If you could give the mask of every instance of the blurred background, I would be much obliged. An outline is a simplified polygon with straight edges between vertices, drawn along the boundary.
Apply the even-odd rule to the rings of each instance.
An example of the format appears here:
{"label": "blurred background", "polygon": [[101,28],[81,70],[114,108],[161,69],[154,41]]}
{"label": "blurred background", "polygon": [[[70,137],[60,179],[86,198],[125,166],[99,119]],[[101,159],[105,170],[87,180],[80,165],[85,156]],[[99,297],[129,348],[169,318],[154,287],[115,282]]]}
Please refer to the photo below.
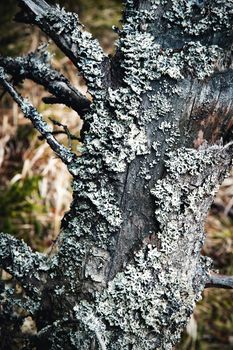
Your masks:
{"label": "blurred background", "polygon": [[[33,249],[41,251],[50,251],[53,241],[59,232],[60,222],[71,201],[70,177],[65,167],[54,155],[47,145],[38,139],[38,135],[9,96],[0,89],[0,231],[7,232],[19,238],[23,238]],[[203,300],[198,304],[181,342],[175,349],[179,350],[205,350],[220,349],[224,350],[233,349],[233,291],[220,289],[211,289],[204,292]],[[207,238],[202,253],[213,258],[215,267],[220,273],[233,275],[233,171],[231,176],[225,180],[221,187],[209,214],[206,224]],[[120,26],[119,22],[122,8],[121,0],[73,0],[53,1],[49,0],[50,4],[56,2],[70,10],[78,12],[82,21],[93,36],[99,39],[104,49],[110,54],[114,53],[114,42],[116,35],[111,29],[112,25]],[[35,50],[42,43],[48,40],[37,28],[15,23],[11,20],[17,11],[16,0],[0,1],[0,54],[16,56]],[[50,117],[68,125],[72,133],[78,135],[82,124],[76,114],[65,107],[58,105],[45,105],[41,100],[46,94],[42,87],[36,85],[30,81],[26,81],[19,88],[22,94],[30,99],[48,121]],[[85,83],[77,73],[72,64],[51,42],[48,50],[54,53],[53,64],[55,68],[63,72],[77,88],[84,92],[86,91]],[[73,141],[72,147],[77,148],[77,141]],[[60,135],[60,141],[67,142]]]}

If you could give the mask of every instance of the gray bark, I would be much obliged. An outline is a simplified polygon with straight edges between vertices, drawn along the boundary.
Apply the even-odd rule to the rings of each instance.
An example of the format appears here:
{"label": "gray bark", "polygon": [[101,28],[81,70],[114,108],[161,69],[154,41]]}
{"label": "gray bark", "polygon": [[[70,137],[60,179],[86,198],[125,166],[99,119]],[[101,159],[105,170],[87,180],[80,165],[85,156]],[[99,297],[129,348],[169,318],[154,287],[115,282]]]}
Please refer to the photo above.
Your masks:
{"label": "gray bark", "polygon": [[[72,87],[66,79],[57,73],[38,55],[15,59],[0,58],[1,71],[0,82],[18,103],[25,114],[65,164],[73,176],[73,202],[62,222],[62,229],[56,244],[56,253],[49,257],[34,253],[23,243],[2,234],[0,238],[1,247],[0,266],[11,273],[26,291],[19,305],[26,315],[31,315],[37,326],[37,334],[25,337],[26,346],[41,349],[131,349],[135,350],[170,349],[176,344],[205,286],[232,286],[232,278],[210,276],[211,260],[200,255],[204,239],[204,221],[219,185],[230,170],[232,155],[231,134],[232,130],[232,115],[233,77],[231,52],[233,29],[233,1],[127,0],[115,56],[107,58],[96,40],[83,30],[77,15],[49,6],[45,1],[17,0],[23,10],[16,19],[38,25],[68,56],[86,79],[93,101],[90,107],[88,100]],[[83,154],[79,157],[59,143],[34,107],[20,96],[9,80],[7,74],[16,80],[29,78],[45,86],[57,102],[67,104],[84,117]],[[13,289],[7,293],[3,302],[3,319],[9,317],[12,323],[16,322],[11,317],[17,303]],[[21,335],[19,328],[14,337]]]}

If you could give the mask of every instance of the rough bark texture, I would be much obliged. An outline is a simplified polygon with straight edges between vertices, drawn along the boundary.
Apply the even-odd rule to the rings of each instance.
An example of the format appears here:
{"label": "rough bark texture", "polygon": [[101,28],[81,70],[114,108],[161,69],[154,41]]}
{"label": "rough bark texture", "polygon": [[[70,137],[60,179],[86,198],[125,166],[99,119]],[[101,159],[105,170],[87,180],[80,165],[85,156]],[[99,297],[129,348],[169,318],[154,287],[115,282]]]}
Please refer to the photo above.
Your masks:
{"label": "rough bark texture", "polygon": [[[206,283],[232,286],[232,280],[227,281],[209,277],[211,262],[200,254],[204,239],[204,221],[217,189],[231,166],[232,150],[231,144],[233,79],[231,52],[233,29],[233,2],[222,0],[207,1],[187,0],[127,0],[115,56],[107,58],[96,40],[83,30],[77,16],[57,7],[52,7],[44,1],[18,0],[22,10],[17,19],[38,25],[62,49],[84,76],[93,99],[91,106],[88,100],[72,87],[62,75],[54,71],[39,53],[16,59],[0,58],[1,71],[0,82],[19,104],[26,115],[66,165],[73,176],[73,201],[69,212],[64,216],[55,255],[48,257],[33,252],[24,244],[4,234],[0,235],[0,265],[12,274],[25,290],[24,298],[20,301],[15,298],[13,287],[5,292],[2,309],[2,319],[7,320],[18,303],[26,315],[16,322],[10,317],[17,338],[23,318],[29,315],[35,320],[38,332],[34,336],[25,335],[25,342],[29,348],[35,346],[39,349],[126,349],[130,350],[171,349],[178,340]],[[21,97],[9,82],[6,73],[17,79],[29,78],[45,86],[55,97],[55,102],[67,104],[84,117],[83,150],[80,158],[58,143],[35,109]]]}

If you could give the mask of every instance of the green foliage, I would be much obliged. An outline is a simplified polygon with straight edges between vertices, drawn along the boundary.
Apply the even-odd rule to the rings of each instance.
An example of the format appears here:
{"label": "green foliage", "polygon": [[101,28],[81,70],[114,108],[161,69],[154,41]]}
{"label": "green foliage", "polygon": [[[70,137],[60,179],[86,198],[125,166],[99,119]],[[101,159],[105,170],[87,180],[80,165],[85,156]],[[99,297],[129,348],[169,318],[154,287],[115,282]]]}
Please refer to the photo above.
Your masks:
{"label": "green foliage", "polygon": [[[39,192],[39,183],[41,176],[33,176],[24,178],[12,183],[10,182],[7,189],[6,189],[0,193],[0,231],[11,233],[17,237],[22,238],[27,242],[38,248],[39,241],[43,238],[44,233],[44,229],[37,218],[41,214],[47,210],[42,203]],[[30,241],[33,237],[33,243]]]}
{"label": "green foliage", "polygon": [[105,35],[110,35],[111,27],[114,25],[118,26],[121,15],[122,5],[122,0],[88,0],[90,1],[82,0],[75,1],[79,4],[79,10],[80,16],[83,22],[89,29],[93,34],[95,36],[102,40]]}
{"label": "green foliage", "polygon": [[13,18],[17,11],[17,5],[15,0],[9,0],[5,1],[0,1],[0,54],[9,55],[13,55],[18,53],[22,51],[25,45],[25,40],[22,39],[27,34],[26,26],[19,24],[14,23],[14,25],[12,25]]}
{"label": "green foliage", "polygon": [[207,292],[203,300],[198,307],[198,336],[196,349],[204,350],[209,349],[228,349],[233,348],[233,319],[232,308],[233,292],[224,290],[212,290]]}

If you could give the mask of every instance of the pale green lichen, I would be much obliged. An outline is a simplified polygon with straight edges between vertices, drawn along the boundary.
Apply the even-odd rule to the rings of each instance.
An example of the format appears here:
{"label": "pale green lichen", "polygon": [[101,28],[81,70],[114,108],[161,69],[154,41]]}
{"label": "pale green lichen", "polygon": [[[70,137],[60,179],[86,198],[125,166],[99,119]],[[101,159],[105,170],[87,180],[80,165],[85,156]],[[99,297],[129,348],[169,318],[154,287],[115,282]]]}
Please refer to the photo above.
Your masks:
{"label": "pale green lichen", "polygon": [[205,0],[188,0],[190,1],[182,0],[172,0],[169,5],[169,1],[165,0],[160,2],[167,6],[168,4],[164,17],[172,23],[178,24],[182,28],[185,33],[190,34],[195,36],[202,35],[209,32],[209,31],[216,32],[223,29],[230,30],[232,25],[232,7],[233,3],[232,0],[228,1],[222,0],[214,0],[210,2]]}
{"label": "pale green lichen", "polygon": [[[225,147],[220,145],[211,147],[205,146],[198,150],[193,149],[181,148],[168,154],[166,163],[167,175],[163,180],[159,180],[151,192],[156,199],[156,217],[160,224],[161,231],[159,232],[160,248],[146,243],[143,248],[135,254],[133,259],[125,268],[123,272],[118,273],[103,292],[96,295],[95,303],[91,304],[84,302],[75,307],[76,316],[82,323],[83,313],[89,315],[83,321],[88,328],[93,331],[93,324],[99,332],[106,348],[115,350],[126,349],[140,350],[159,349],[171,349],[178,339],[192,312],[196,301],[200,298],[210,264],[209,260],[200,257],[200,252],[204,237],[204,219],[224,173],[224,169],[229,169],[231,162],[231,157],[229,153],[229,146]],[[110,328],[104,326],[110,324]],[[194,244],[190,245],[191,240]]]}
{"label": "pale green lichen", "polygon": [[39,310],[41,305],[43,285],[46,279],[46,275],[50,267],[46,256],[37,252],[33,252],[32,250],[24,241],[16,239],[9,235],[1,233],[0,236],[0,244],[1,248],[0,253],[0,266],[6,271],[14,276],[23,289],[27,294],[22,297],[16,297],[15,286],[13,284],[5,288],[1,296],[4,300],[7,300],[9,305],[15,306],[16,305],[32,314]]}
{"label": "pale green lichen", "polygon": [[[151,0],[147,9],[135,8],[135,1],[128,0],[126,13],[118,44],[122,78],[119,85],[104,88],[103,73],[105,56],[97,43],[81,29],[78,17],[57,9],[46,15],[57,34],[64,35],[80,53],[77,64],[87,79],[93,98],[91,109],[84,119],[89,128],[85,136],[83,156],[68,166],[74,175],[73,187],[74,197],[70,213],[63,219],[63,231],[58,241],[61,250],[50,261],[50,277],[54,287],[54,299],[64,297],[70,306],[77,302],[74,311],[79,330],[69,330],[65,336],[77,348],[89,349],[97,340],[99,348],[144,350],[155,349],[171,349],[183,329],[204,286],[209,263],[199,255],[204,237],[203,222],[217,186],[230,163],[227,149],[220,145],[196,150],[178,147],[180,116],[173,101],[174,96],[182,97],[183,84],[186,78],[207,79],[216,71],[218,61],[223,59],[220,45],[207,45],[198,35],[207,31],[209,21],[209,29],[228,28],[229,15],[217,10],[222,1],[214,1],[211,19],[209,14],[201,10],[200,24],[193,25],[193,11],[198,1]],[[167,158],[165,163],[167,176],[156,184],[151,192],[154,196],[157,207],[155,215],[160,227],[157,237],[157,245],[146,241],[127,264],[106,287],[112,254],[116,246],[123,219],[121,208],[123,186],[119,186],[118,178],[125,173],[129,165],[139,156],[152,157],[142,162],[138,175],[149,182],[158,162],[164,162],[164,154]],[[174,47],[174,40],[163,41],[157,33],[153,35],[153,25],[161,14],[169,32],[169,24],[181,30],[178,45]],[[63,349],[59,336],[59,321],[53,334],[54,340],[51,349]],[[61,323],[66,321],[70,310],[66,311]],[[66,285],[61,287],[60,272]],[[87,295],[90,302],[79,301]],[[42,19],[39,15],[36,20],[39,24]],[[156,232],[144,232],[148,235]],[[41,333],[46,333],[46,326]]]}
{"label": "pale green lichen", "polygon": [[[94,99],[91,110],[85,117],[86,121],[89,125],[89,130],[85,137],[84,152],[82,156],[76,163],[71,165],[72,172],[76,174],[73,184],[75,198],[72,206],[71,215],[65,219],[66,223],[64,233],[67,237],[63,241],[59,255],[80,270],[91,246],[110,250],[114,249],[118,233],[122,223],[122,215],[120,207],[120,202],[122,194],[118,193],[116,178],[119,174],[124,173],[129,165],[137,156],[155,154],[155,159],[149,163],[142,163],[140,174],[146,181],[150,181],[152,177],[153,167],[169,149],[174,148],[179,137],[179,123],[180,115],[174,112],[176,108],[173,104],[173,97],[182,95],[182,81],[188,75],[194,76],[198,79],[202,80],[212,75],[216,68],[216,63],[222,56],[222,49],[216,45],[205,45],[199,41],[189,40],[178,50],[172,47],[163,47],[159,39],[150,32],[145,31],[146,25],[150,26],[158,15],[156,11],[157,6],[164,5],[163,0],[151,2],[151,10],[140,9],[135,10],[133,1],[127,1],[127,8],[130,14],[126,17],[117,46],[122,53],[121,66],[123,73],[123,81],[121,86],[115,88],[109,87],[105,90],[98,89],[98,97],[94,95]],[[74,41],[79,45],[88,45],[81,34],[76,34]],[[86,61],[83,48],[82,65],[90,68],[90,72],[84,74],[91,75],[93,70]],[[153,142],[149,141],[150,125],[151,121],[159,121],[154,123],[152,132],[154,136]],[[69,255],[70,250],[68,242],[72,242],[70,249],[74,252],[73,262]],[[145,96],[149,100],[146,108],[142,107]],[[95,56],[96,49],[92,48],[90,54]],[[145,27],[141,28],[141,22],[142,14]],[[93,57],[93,62],[99,62],[99,58]],[[159,88],[154,89],[154,83],[159,84]],[[72,281],[73,289],[78,281]],[[147,164],[151,170],[144,171]],[[74,276],[76,272],[66,271]],[[131,5],[134,11],[130,12]],[[100,71],[98,77],[102,76]]]}
{"label": "pale green lichen", "polygon": [[51,11],[44,12],[36,17],[36,23],[43,25],[43,21],[47,19],[50,24],[51,32],[56,34],[56,36],[63,36],[72,49],[72,50],[77,56],[77,65],[87,80],[90,93],[96,98],[101,97],[101,93],[103,86],[103,79],[102,64],[106,57],[102,49],[97,40],[93,38],[91,34],[83,29],[83,25],[80,23],[78,15],[70,12],[66,12],[64,9],[57,5]]}

